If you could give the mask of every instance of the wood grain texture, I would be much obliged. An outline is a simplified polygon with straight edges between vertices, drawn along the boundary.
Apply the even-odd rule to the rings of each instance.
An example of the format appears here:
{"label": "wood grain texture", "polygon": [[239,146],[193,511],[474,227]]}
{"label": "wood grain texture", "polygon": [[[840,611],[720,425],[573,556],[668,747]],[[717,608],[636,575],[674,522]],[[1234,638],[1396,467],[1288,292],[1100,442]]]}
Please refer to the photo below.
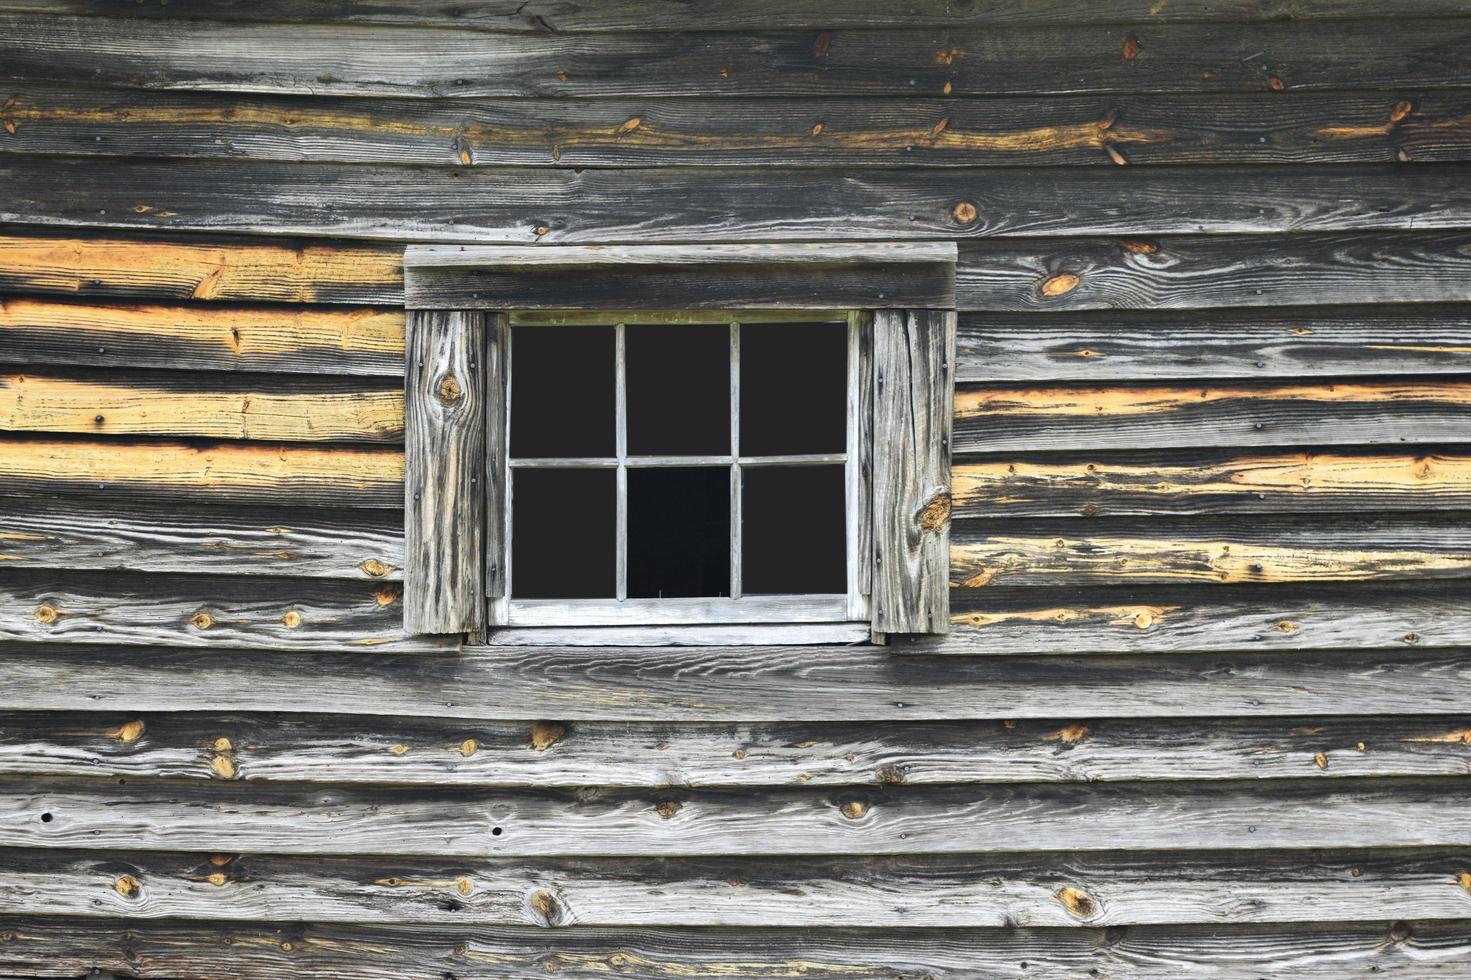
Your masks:
{"label": "wood grain texture", "polygon": [[1430,444],[1471,440],[1471,387],[1459,379],[1319,382],[1315,381],[1135,387],[960,388],[955,396],[955,448],[956,452],[1129,450],[1198,447]]}
{"label": "wood grain texture", "polygon": [[1270,239],[1252,236],[1125,237],[1121,239],[1059,239],[1025,244],[966,242],[958,284],[960,308],[1033,313],[1109,309],[1193,309],[1223,307],[1276,307],[1326,304],[1458,302],[1471,298],[1471,237],[1463,232],[1397,233],[1309,234]]}
{"label": "wood grain texture", "polygon": [[0,438],[0,495],[81,496],[118,499],[181,500],[196,503],[239,503],[261,505],[346,507],[397,510],[403,506],[403,454],[400,448],[330,446],[228,442],[213,444],[165,441],[52,439],[5,436]]}
{"label": "wood grain texture", "polygon": [[247,507],[205,508],[117,501],[101,507],[85,499],[59,500],[13,498],[0,500],[0,559],[4,568],[30,572],[43,569],[320,577],[388,581],[400,579],[403,562],[402,526],[396,511],[265,510]]}
{"label": "wood grain texture", "polygon": [[446,638],[411,637],[402,630],[401,586],[394,584],[343,583],[315,580],[241,579],[206,576],[177,577],[15,573],[0,568],[0,642],[69,642],[213,648],[352,651],[379,649],[405,653],[453,651],[459,645]]}
{"label": "wood grain texture", "polygon": [[1307,779],[1332,780],[1414,776],[1462,776],[1471,762],[1471,735],[1466,716],[1197,719],[1158,720],[1069,717],[1039,720],[891,722],[877,726],[864,721],[790,723],[475,721],[462,719],[220,713],[217,709],[203,714],[139,713],[0,714],[0,775],[10,779],[38,778],[218,780],[223,755],[236,781],[328,784],[569,788],[603,785],[645,788],[908,786],[975,783],[1058,783],[1157,780]]}
{"label": "wood grain texture", "polygon": [[1471,510],[1471,457],[1454,453],[1399,454],[1316,452],[1241,455],[1181,450],[1170,453],[1137,453],[1101,455],[1086,459],[975,459],[955,465],[953,479],[954,508],[957,518],[1108,516],[1216,515],[1228,512],[1258,514],[1387,511]]}
{"label": "wood grain texture", "polygon": [[757,721],[1003,719],[1078,717],[1169,717],[1206,718],[1324,715],[1428,715],[1464,712],[1471,660],[1459,651],[1306,651],[1298,653],[1174,654],[1168,656],[898,657],[884,648],[847,647],[641,648],[540,648],[470,647],[454,658],[263,652],[228,660],[207,652],[27,645],[6,652],[6,685],[0,689],[0,711],[218,711],[225,691],[232,710],[318,714],[325,707],[344,715],[405,715],[486,720]]}
{"label": "wood grain texture", "polygon": [[[383,0],[340,0],[329,5],[305,5],[296,0],[197,0],[189,6],[189,16],[211,19],[454,27],[498,32],[555,33],[706,30],[884,28],[901,23],[914,26],[1087,23],[1149,23],[1339,19],[1382,15],[1386,9],[1360,0],[1317,0],[1309,5],[1293,0],[1177,0],[1161,7],[1155,0],[1112,0],[1082,5],[1061,0],[992,0],[962,7],[946,0],[910,0],[899,10],[885,0],[849,0],[838,9],[818,0],[794,0],[774,9],[760,0],[695,0],[672,9],[649,0],[605,0],[596,4],[571,0],[463,0],[454,3]],[[2,0],[0,9],[19,12],[146,17],[169,20],[180,14],[165,4],[118,5],[107,0]],[[1457,16],[1466,10],[1457,0],[1398,0],[1393,9],[1399,16]]]}
{"label": "wood grain texture", "polygon": [[98,966],[150,980],[224,972],[240,980],[340,980],[346,974],[362,980],[443,980],[446,972],[464,980],[503,980],[507,975],[542,976],[553,963],[557,976],[601,979],[615,969],[620,976],[639,978],[809,975],[815,971],[837,976],[919,971],[938,980],[959,980],[976,976],[1027,977],[1090,975],[1173,980],[1183,973],[1220,980],[1258,980],[1262,977],[1383,978],[1466,977],[1471,931],[1464,923],[1317,923],[1312,926],[1230,926],[969,930],[834,930],[610,929],[564,930],[553,935],[537,927],[284,925],[72,921],[18,916],[7,919],[0,965],[29,973],[72,978]]}
{"label": "wood grain texture", "polygon": [[1256,519],[1246,523],[1234,518],[1163,519],[1149,522],[1123,519],[1059,528],[1055,521],[958,522],[951,533],[950,576],[954,587],[1139,584],[1218,584],[1453,579],[1471,575],[1471,535],[1460,516],[1438,519],[1415,516],[1358,518],[1350,523],[1331,515],[1314,518]]}
{"label": "wood grain texture", "polygon": [[1462,91],[1426,91],[1408,99],[1392,93],[1304,93],[943,98],[611,98],[607,99],[495,98],[441,100],[172,91],[130,92],[20,83],[7,86],[3,119],[15,127],[0,152],[92,156],[135,156],[463,166],[609,166],[731,165],[877,167],[1223,164],[1459,162],[1471,156],[1471,102]]}
{"label": "wood grain texture", "polygon": [[485,337],[493,319],[485,313],[463,311],[436,312],[417,310],[410,312],[407,328],[408,361],[406,381],[404,629],[413,634],[446,634],[476,631],[485,624],[485,460],[487,404],[491,397],[485,386]]}
{"label": "wood grain texture", "polygon": [[0,882],[0,908],[5,914],[249,922],[295,921],[575,927],[666,926],[784,927],[799,919],[811,927],[1043,927],[1318,922],[1382,922],[1386,908],[1418,921],[1464,919],[1468,899],[1456,876],[1471,859],[1465,852],[1176,854],[1044,854],[1009,857],[925,856],[867,859],[784,858],[475,860],[467,862],[382,858],[315,858],[233,855],[222,865],[196,854],[11,850],[0,852],[8,872]]}
{"label": "wood grain texture", "polygon": [[35,225],[181,230],[477,244],[592,244],[632,240],[641,242],[965,239],[1006,235],[1059,236],[1268,233],[1367,230],[1451,230],[1471,226],[1471,169],[1458,163],[1414,168],[1401,165],[1286,166],[1265,168],[968,168],[842,171],[792,169],[774,183],[769,168],[668,168],[636,174],[615,169],[433,168],[242,161],[3,157],[0,175],[12,192],[0,205],[0,220]]}
{"label": "wood grain texture", "polygon": [[294,374],[403,377],[404,320],[402,311],[370,308],[262,307],[199,305],[135,305],[64,303],[45,299],[0,299],[0,339],[8,365],[60,365],[270,372]]}
{"label": "wood grain texture", "polygon": [[428,788],[302,787],[260,783],[241,788],[222,775],[218,785],[28,780],[25,785],[0,786],[0,847],[31,847],[339,855],[370,853],[448,858],[500,856],[677,856],[821,854],[972,853],[1087,850],[1256,850],[1262,848],[1469,847],[1471,838],[1461,807],[1464,777],[1414,781],[1308,781],[1177,783],[1163,794],[1154,783],[1032,784],[812,789],[522,791]]}
{"label": "wood grain texture", "polygon": [[[473,31],[300,23],[285,31],[273,24],[0,14],[0,78],[35,83],[88,83],[130,88],[359,95],[394,94],[418,97],[722,95],[729,96],[1020,94],[1103,92],[1261,92],[1344,88],[1454,88],[1465,74],[1471,18],[1397,18],[1390,27],[1381,21],[1248,23],[1238,25],[1073,26],[823,31],[772,32],[757,25],[743,32],[632,33],[612,36],[508,35],[493,40]],[[1121,54],[1128,36],[1135,37],[1129,57]]]}
{"label": "wood grain texture", "polygon": [[872,620],[876,633],[945,633],[949,627],[949,590],[946,583],[951,505],[950,453],[956,313],[936,310],[881,310],[874,314],[873,474],[872,481],[873,535]]}
{"label": "wood grain texture", "polygon": [[[483,467],[484,571],[483,598],[498,598],[506,595],[509,556],[507,552],[507,521],[510,498],[509,435],[510,352],[511,343],[509,317],[501,313],[488,316],[485,327],[484,364],[485,403]],[[500,606],[482,602],[487,627],[501,626]]]}
{"label": "wood grain texture", "polygon": [[943,643],[919,638],[899,638],[890,646],[895,652],[931,655],[998,656],[1038,654],[1169,653],[1198,650],[1225,653],[1275,650],[1424,649],[1456,647],[1471,643],[1471,607],[1458,580],[1436,582],[1412,578],[1409,582],[1334,584],[1319,586],[1112,587],[992,589],[952,597],[952,633]]}
{"label": "wood grain texture", "polygon": [[258,239],[165,239],[154,237],[121,238],[89,232],[78,237],[18,233],[14,228],[0,238],[0,292],[180,300],[261,301],[292,303],[402,303],[401,248],[316,242],[263,242]]}
{"label": "wood grain texture", "polygon": [[[1137,379],[1309,378],[1462,373],[1471,365],[1471,309],[1461,305],[1418,307],[1277,308],[1258,312],[1112,312],[1069,314],[961,314],[958,331],[958,382],[1035,382],[1064,381],[1137,383]],[[1307,288],[1312,280],[1300,279],[1299,286]]]}
{"label": "wood grain texture", "polygon": [[900,243],[876,244],[799,244],[521,247],[509,246],[411,246],[405,251],[406,303],[409,308],[530,310],[543,309],[745,309],[948,308],[955,306],[955,247],[953,243]]}
{"label": "wood grain texture", "polygon": [[298,378],[171,372],[144,373],[53,369],[30,372],[0,371],[0,429],[17,432],[142,436],[173,436],[270,441],[396,443],[404,438],[402,382],[378,379]]}

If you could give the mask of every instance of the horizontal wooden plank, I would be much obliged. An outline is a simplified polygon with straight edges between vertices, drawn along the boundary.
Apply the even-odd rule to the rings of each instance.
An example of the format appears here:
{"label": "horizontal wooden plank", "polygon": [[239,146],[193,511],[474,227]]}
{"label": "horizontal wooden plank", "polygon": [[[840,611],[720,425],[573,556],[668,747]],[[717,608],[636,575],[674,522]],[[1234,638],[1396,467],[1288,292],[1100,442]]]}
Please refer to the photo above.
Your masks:
{"label": "horizontal wooden plank", "polygon": [[757,309],[954,308],[956,247],[953,243],[900,242],[872,244],[852,243],[649,246],[409,246],[405,253],[406,305],[410,308],[535,310],[680,307],[702,309],[740,308]]}
{"label": "horizontal wooden plank", "polygon": [[91,500],[0,499],[0,561],[4,568],[30,573],[40,569],[201,573],[397,580],[401,577],[403,542],[402,518],[398,511],[335,512],[245,508],[204,508],[117,501],[101,506]]}
{"label": "horizontal wooden plank", "polygon": [[279,25],[238,22],[0,14],[0,78],[38,83],[86,82],[129,88],[359,95],[394,94],[422,97],[507,95],[598,96],[675,95],[770,96],[1209,91],[1213,92],[1361,88],[1454,88],[1465,77],[1471,18],[1449,17],[1230,25],[1070,26],[821,31],[644,32],[605,36],[507,35],[490,41],[475,31],[300,23],[285,31]]}
{"label": "horizontal wooden plank", "polygon": [[241,980],[443,980],[447,972],[459,980],[502,980],[509,975],[541,976],[552,963],[559,978],[602,978],[611,972],[632,978],[770,976],[820,970],[832,976],[913,973],[942,980],[992,976],[1127,976],[1144,980],[1175,980],[1180,976],[1258,980],[1262,977],[1375,978],[1422,980],[1430,969],[1439,977],[1466,978],[1465,960],[1471,953],[1471,926],[1458,922],[1232,926],[938,930],[714,929],[570,929],[551,933],[539,927],[222,924],[132,921],[90,921],[18,916],[7,918],[0,964],[32,974],[75,977],[98,966],[149,980],[222,973]]}
{"label": "horizontal wooden plank", "polygon": [[128,92],[21,83],[7,87],[2,118],[16,130],[0,143],[0,153],[205,158],[462,166],[601,166],[734,165],[871,167],[1042,165],[1459,162],[1471,157],[1471,102],[1463,92],[1425,92],[1410,100],[1388,92],[950,98],[617,98],[611,99],[489,98],[442,101],[402,98],[311,97],[217,92]]}
{"label": "horizontal wooden plank", "polygon": [[467,862],[374,858],[318,858],[221,855],[219,862],[198,854],[8,850],[0,853],[8,873],[0,880],[0,911],[5,914],[249,922],[270,921],[413,923],[449,925],[785,927],[798,920],[806,927],[1039,927],[1383,921],[1386,908],[1419,921],[1465,919],[1468,895],[1452,869],[1465,867],[1471,855],[1433,851],[1318,855],[1294,852],[1019,855],[1005,858],[957,855],[880,858],[480,859]]}
{"label": "horizontal wooden plank", "polygon": [[[326,506],[398,510],[403,506],[403,454],[400,448],[317,446],[228,442],[209,445],[167,441],[55,439],[0,435],[0,495],[87,496],[295,506]],[[92,505],[101,512],[110,505]]]}
{"label": "horizontal wooden plank", "polygon": [[1220,652],[1415,648],[1424,649],[1471,646],[1471,605],[1462,582],[1438,582],[1333,584],[1321,587],[1251,586],[1183,587],[1138,587],[1055,589],[987,589],[978,593],[956,595],[952,601],[952,640],[942,643],[919,638],[890,638],[895,652],[969,656],[1000,656],[1021,654],[1160,653],[1198,650]]}
{"label": "horizontal wooden plank", "polygon": [[[1177,0],[1161,6],[1156,0],[1112,0],[1081,5],[1063,0],[999,0],[963,5],[946,0],[908,0],[900,12],[885,0],[848,0],[837,9],[819,0],[793,0],[774,10],[760,0],[694,0],[672,9],[649,0],[604,0],[598,3],[578,3],[565,0],[466,0],[450,5],[374,0],[337,0],[329,5],[305,5],[296,0],[196,0],[189,5],[189,17],[215,19],[451,27],[520,33],[638,31],[820,29],[907,26],[939,26],[1082,23],[1153,23],[1355,18],[1382,15],[1386,8],[1358,0],[1317,0],[1307,5],[1291,0]],[[167,20],[181,15],[164,4],[118,5],[107,0],[0,0],[0,11],[148,17]],[[1397,0],[1392,10],[1399,16],[1454,16],[1466,12],[1459,0]]]}
{"label": "horizontal wooden plank", "polygon": [[41,779],[0,787],[0,846],[296,854],[400,854],[438,857],[533,856],[687,856],[758,854],[1002,853],[1041,850],[1255,850],[1261,848],[1471,847],[1471,832],[1459,807],[1447,803],[1462,797],[1462,776],[1436,780],[1176,783],[1163,795],[1155,782],[1053,785],[854,787],[840,790],[806,789],[536,791],[367,787],[301,787],[262,783],[246,786]]}
{"label": "horizontal wooden plank", "polygon": [[1471,661],[1462,651],[1323,652],[1105,657],[900,657],[885,648],[845,647],[528,648],[468,647],[456,657],[405,657],[388,654],[261,653],[224,659],[211,652],[24,644],[5,649],[6,684],[0,688],[0,711],[117,711],[137,715],[167,711],[218,711],[225,691],[232,710],[367,715],[397,715],[486,720],[755,721],[998,719],[1081,717],[1190,717],[1433,714],[1464,712]]}
{"label": "horizontal wooden plank", "polygon": [[1401,165],[1288,166],[1267,168],[964,168],[856,171],[792,169],[773,182],[770,168],[674,168],[634,172],[612,169],[434,168],[207,160],[152,160],[2,156],[0,177],[12,191],[0,205],[0,220],[27,224],[330,236],[349,238],[499,244],[708,241],[965,239],[1001,235],[1058,236],[1257,233],[1409,229],[1428,231],[1471,227],[1471,168],[1457,163],[1415,168]]}
{"label": "horizontal wooden plank", "polygon": [[404,317],[401,310],[372,309],[248,307],[233,306],[80,304],[28,298],[0,299],[0,339],[9,365],[57,365],[247,371],[338,375],[403,377]]}
{"label": "horizontal wooden plank", "polygon": [[0,293],[15,293],[178,300],[261,301],[292,303],[402,304],[402,248],[314,242],[264,242],[260,240],[98,236],[70,237],[20,233],[14,228],[0,238]]}
{"label": "horizontal wooden plank", "polygon": [[127,575],[15,573],[0,566],[0,642],[71,642],[218,648],[349,651],[379,649],[410,653],[456,650],[460,644],[458,636],[410,636],[403,631],[402,589],[398,584],[342,583],[317,580],[245,579],[208,576],[171,577]]}
{"label": "horizontal wooden plank", "polygon": [[0,431],[141,436],[190,436],[214,439],[396,443],[403,441],[403,389],[401,380],[356,378],[255,376],[169,372],[144,373],[55,369],[32,372],[0,371]]}
{"label": "horizontal wooden plank", "polygon": [[1259,446],[1426,444],[1471,441],[1471,384],[1458,380],[1326,381],[1133,387],[957,388],[955,399],[955,452],[1140,449]]}
{"label": "horizontal wooden plank", "polygon": [[1296,309],[1280,307],[1258,312],[1150,313],[1141,311],[1070,314],[961,314],[958,333],[958,381],[963,382],[1136,382],[1140,379],[1307,378],[1463,373],[1471,367],[1471,310],[1465,306],[1428,305],[1393,309],[1359,307]]}
{"label": "horizontal wooden plank", "polygon": [[900,785],[1144,780],[1325,779],[1407,776],[1462,776],[1471,764],[1471,733],[1464,715],[1405,718],[1371,717],[1143,720],[1080,718],[972,722],[700,723],[650,722],[473,722],[460,719],[219,714],[9,713],[0,717],[0,776],[10,778],[58,777],[207,780],[230,778],[246,781],[480,787],[576,787],[596,785],[663,788]]}
{"label": "horizontal wooden plank", "polygon": [[955,465],[953,480],[953,513],[957,518],[1038,517],[1248,513],[1258,514],[1471,509],[1471,456],[1448,452],[1422,454],[1317,453],[1233,455],[1182,451],[1170,453],[1111,455],[1041,461],[1034,458],[972,460]]}
{"label": "horizontal wooden plank", "polygon": [[1459,513],[1439,519],[1412,517],[1366,517],[1347,522],[1337,515],[1243,521],[1233,518],[1162,519],[1151,521],[1120,519],[1059,528],[1056,521],[958,522],[952,531],[950,558],[951,587],[1163,584],[1318,583],[1397,580],[1460,579],[1471,575],[1471,530]]}
{"label": "horizontal wooden plank", "polygon": [[1327,304],[1456,302],[1471,299],[1471,236],[1461,232],[1419,234],[1403,233],[1311,234],[1265,239],[1258,236],[1191,236],[1112,239],[1061,239],[1025,244],[967,242],[957,283],[962,308],[1032,313],[1110,309],[1195,309],[1221,307],[1277,307]]}

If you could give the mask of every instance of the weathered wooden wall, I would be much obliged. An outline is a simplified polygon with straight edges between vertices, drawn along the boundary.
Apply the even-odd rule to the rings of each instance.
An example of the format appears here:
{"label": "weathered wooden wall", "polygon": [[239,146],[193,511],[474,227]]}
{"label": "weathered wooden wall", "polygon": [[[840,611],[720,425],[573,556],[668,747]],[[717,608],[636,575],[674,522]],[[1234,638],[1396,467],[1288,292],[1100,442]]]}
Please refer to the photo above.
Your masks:
{"label": "weathered wooden wall", "polygon": [[[1471,596],[1471,6],[1461,0],[1046,0],[683,3],[474,0],[453,4],[207,0],[188,4],[0,0],[0,974],[253,978],[589,976],[1471,976]],[[469,648],[402,631],[403,243],[832,240],[959,240],[951,634],[882,648]]]}

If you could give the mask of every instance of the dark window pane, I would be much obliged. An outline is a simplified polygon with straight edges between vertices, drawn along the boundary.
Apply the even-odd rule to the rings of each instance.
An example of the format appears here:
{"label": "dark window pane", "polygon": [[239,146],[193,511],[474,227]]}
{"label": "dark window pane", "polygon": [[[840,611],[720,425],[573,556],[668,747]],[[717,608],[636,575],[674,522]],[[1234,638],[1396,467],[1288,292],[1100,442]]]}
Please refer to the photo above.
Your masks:
{"label": "dark window pane", "polygon": [[847,592],[844,469],[841,465],[743,468],[742,533],[743,593],[834,594]]}
{"label": "dark window pane", "polygon": [[740,367],[741,391],[740,450],[746,456],[843,452],[846,447],[847,391],[847,325],[842,323],[783,323],[775,324],[743,324],[740,330]]}
{"label": "dark window pane", "polygon": [[513,458],[615,456],[615,335],[612,327],[521,327],[512,329],[510,445]]}
{"label": "dark window pane", "polygon": [[627,582],[629,598],[690,597],[712,597],[729,595],[730,533],[730,471],[728,467],[635,468],[628,471],[628,531]]}
{"label": "dark window pane", "polygon": [[616,471],[612,469],[588,470],[556,469],[514,469],[512,489],[512,552],[511,583],[513,597],[544,599],[607,598],[616,597]]}
{"label": "dark window pane", "polygon": [[676,454],[725,455],[730,449],[730,357],[729,327],[725,325],[629,325],[625,329],[627,420],[627,449],[631,455]]}

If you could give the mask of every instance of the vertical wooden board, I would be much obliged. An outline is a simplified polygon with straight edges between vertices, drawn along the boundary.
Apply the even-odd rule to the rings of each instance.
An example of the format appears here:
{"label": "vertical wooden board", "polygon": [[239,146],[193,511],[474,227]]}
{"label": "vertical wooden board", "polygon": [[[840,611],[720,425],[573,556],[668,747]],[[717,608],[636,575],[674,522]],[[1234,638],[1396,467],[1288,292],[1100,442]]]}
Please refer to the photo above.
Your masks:
{"label": "vertical wooden board", "polygon": [[506,508],[509,497],[508,442],[509,353],[510,335],[508,317],[503,313],[493,313],[489,318],[485,347],[486,413],[485,486],[485,596],[500,597],[506,595]]}
{"label": "vertical wooden board", "polygon": [[952,310],[877,311],[874,324],[873,627],[876,633],[943,633],[948,631],[948,545],[950,518],[950,456],[956,316]]}
{"label": "vertical wooden board", "polygon": [[460,633],[483,627],[483,480],[486,398],[483,373],[483,352],[489,314],[465,311],[411,311],[407,322],[405,548],[404,625],[409,633]]}

